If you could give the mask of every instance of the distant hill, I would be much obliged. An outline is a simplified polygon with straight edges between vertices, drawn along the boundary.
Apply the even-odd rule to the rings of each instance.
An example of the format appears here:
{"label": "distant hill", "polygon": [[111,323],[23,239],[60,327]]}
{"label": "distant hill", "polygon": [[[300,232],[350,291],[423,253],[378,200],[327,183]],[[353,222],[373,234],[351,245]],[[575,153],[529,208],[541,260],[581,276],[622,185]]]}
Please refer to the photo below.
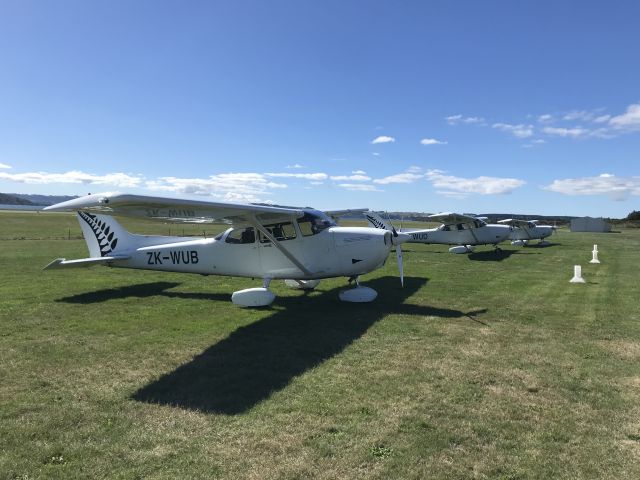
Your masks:
{"label": "distant hill", "polygon": [[0,193],[0,204],[9,205],[36,205],[28,200],[17,196],[13,194]]}
{"label": "distant hill", "polygon": [[[7,195],[28,202],[19,204],[32,205],[47,206],[77,198],[77,196],[66,196],[25,194],[12,193],[10,194],[0,194],[1,195]],[[11,204],[15,203],[8,203],[0,200],[0,203]]]}

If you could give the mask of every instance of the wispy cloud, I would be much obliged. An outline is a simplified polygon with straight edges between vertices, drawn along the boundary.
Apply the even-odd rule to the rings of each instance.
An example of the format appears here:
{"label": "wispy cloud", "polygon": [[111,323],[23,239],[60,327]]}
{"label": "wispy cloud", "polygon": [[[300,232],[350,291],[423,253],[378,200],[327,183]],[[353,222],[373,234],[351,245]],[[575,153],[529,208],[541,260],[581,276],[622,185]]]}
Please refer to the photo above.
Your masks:
{"label": "wispy cloud", "polygon": [[426,171],[425,177],[436,189],[437,193],[450,197],[460,198],[471,194],[490,195],[499,195],[509,194],[526,183],[524,180],[512,178],[504,178],[484,176],[473,178],[464,178],[446,174],[444,171],[435,169]]}
{"label": "wispy cloud", "polygon": [[375,185],[367,184],[360,184],[342,183],[337,185],[338,187],[346,189],[352,191],[377,192],[384,191],[379,189]]}
{"label": "wispy cloud", "polygon": [[344,175],[330,176],[330,179],[334,181],[352,181],[363,182],[370,181],[371,177],[361,174],[354,174],[350,175]]}
{"label": "wispy cloud", "polygon": [[366,171],[360,170],[357,170],[350,172],[355,175],[366,175],[367,173]]}
{"label": "wispy cloud", "polygon": [[500,130],[511,134],[518,138],[527,138],[533,136],[534,132],[534,129],[532,125],[517,124],[517,125],[510,124],[504,123],[493,123],[492,128]]}
{"label": "wispy cloud", "polygon": [[543,115],[539,115],[537,119],[539,123],[551,123],[556,120],[552,114],[541,114]]}
{"label": "wispy cloud", "polygon": [[299,169],[306,168],[302,165],[297,163],[292,165],[288,165],[284,168],[289,169]]}
{"label": "wispy cloud", "polygon": [[441,141],[433,138],[424,138],[419,141],[423,145],[445,145],[449,142],[445,141]]}
{"label": "wispy cloud", "polygon": [[325,180],[329,177],[326,173],[322,173],[318,172],[319,173],[269,173],[263,174],[268,177],[281,178],[293,178],[310,180],[321,181]]}
{"label": "wispy cloud", "polygon": [[264,201],[264,197],[271,194],[270,190],[287,188],[287,184],[277,183],[269,180],[265,174],[257,173],[225,173],[216,175],[212,175],[207,178],[195,178],[161,177],[155,180],[150,180],[145,183],[146,188],[153,191],[162,191],[193,195],[205,195],[229,201],[241,201],[245,202]]}
{"label": "wispy cloud", "polygon": [[80,171],[71,171],[63,173],[33,172],[23,173],[12,173],[0,172],[0,179],[29,184],[74,184],[97,185],[105,185],[126,188],[134,188],[140,186],[144,180],[141,176],[122,173],[111,173],[103,175],[90,174]]}
{"label": "wispy cloud", "polygon": [[628,131],[640,131],[640,104],[632,104],[627,107],[626,113],[610,118],[609,123],[613,128]]}
{"label": "wispy cloud", "polygon": [[377,137],[370,142],[373,144],[379,144],[392,143],[396,141],[394,137],[383,135]]}
{"label": "wispy cloud", "polygon": [[423,178],[423,174],[414,173],[410,172],[401,173],[373,180],[374,183],[379,184],[406,184],[413,183],[419,179]]}
{"label": "wispy cloud", "polygon": [[446,122],[450,125],[467,124],[485,124],[485,119],[481,117],[473,116],[464,116],[460,114],[456,114],[458,115],[453,115],[445,117]]}
{"label": "wispy cloud", "polygon": [[631,196],[640,196],[640,176],[624,177],[618,177],[609,173],[604,173],[598,176],[592,177],[572,178],[555,180],[549,185],[542,187],[543,189],[567,195],[577,196],[578,195],[604,195],[616,201],[622,201],[626,200]]}
{"label": "wispy cloud", "polygon": [[564,137],[568,137],[575,138],[584,137],[590,134],[590,130],[580,127],[565,128],[563,127],[553,127],[547,126],[542,129],[542,132],[547,135],[553,136]]}
{"label": "wispy cloud", "polygon": [[2,163],[0,163],[0,169],[11,169],[12,167],[10,165]]}

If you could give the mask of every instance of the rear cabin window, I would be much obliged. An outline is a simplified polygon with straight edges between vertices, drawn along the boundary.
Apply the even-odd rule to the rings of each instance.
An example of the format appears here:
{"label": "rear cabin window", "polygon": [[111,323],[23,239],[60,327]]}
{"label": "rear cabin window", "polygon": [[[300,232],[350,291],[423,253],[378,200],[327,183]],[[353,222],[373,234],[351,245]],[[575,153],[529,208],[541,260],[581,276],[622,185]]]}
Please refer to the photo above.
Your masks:
{"label": "rear cabin window", "polygon": [[249,244],[255,242],[255,231],[251,226],[246,228],[234,229],[228,235],[226,239],[226,243],[239,244]]}
{"label": "rear cabin window", "polygon": [[[288,240],[296,238],[296,232],[294,227],[291,222],[286,222],[282,223],[268,225],[264,225],[264,227],[276,240],[281,241]],[[260,242],[262,243],[266,243],[270,241],[262,232],[259,232]]]}

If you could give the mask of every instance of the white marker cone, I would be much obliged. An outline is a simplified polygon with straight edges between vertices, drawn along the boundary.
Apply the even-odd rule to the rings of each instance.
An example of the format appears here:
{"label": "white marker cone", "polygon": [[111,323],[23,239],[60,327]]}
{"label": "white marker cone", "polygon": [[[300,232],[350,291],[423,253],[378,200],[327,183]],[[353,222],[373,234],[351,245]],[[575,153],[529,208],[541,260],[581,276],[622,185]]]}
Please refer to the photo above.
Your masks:
{"label": "white marker cone", "polygon": [[579,265],[575,265],[574,268],[574,275],[572,279],[571,278],[570,283],[586,283],[584,279],[582,277],[581,270],[581,266]]}

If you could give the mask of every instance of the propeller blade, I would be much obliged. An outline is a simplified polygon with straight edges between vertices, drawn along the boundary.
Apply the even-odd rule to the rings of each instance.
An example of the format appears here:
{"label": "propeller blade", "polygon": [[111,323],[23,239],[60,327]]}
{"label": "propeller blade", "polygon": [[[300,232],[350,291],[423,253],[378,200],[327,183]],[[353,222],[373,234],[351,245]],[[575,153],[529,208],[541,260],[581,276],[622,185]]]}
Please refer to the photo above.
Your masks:
{"label": "propeller blade", "polygon": [[396,246],[396,253],[398,265],[400,276],[401,285],[403,288],[404,284],[403,262],[403,261],[401,245],[399,244],[397,245]]}

